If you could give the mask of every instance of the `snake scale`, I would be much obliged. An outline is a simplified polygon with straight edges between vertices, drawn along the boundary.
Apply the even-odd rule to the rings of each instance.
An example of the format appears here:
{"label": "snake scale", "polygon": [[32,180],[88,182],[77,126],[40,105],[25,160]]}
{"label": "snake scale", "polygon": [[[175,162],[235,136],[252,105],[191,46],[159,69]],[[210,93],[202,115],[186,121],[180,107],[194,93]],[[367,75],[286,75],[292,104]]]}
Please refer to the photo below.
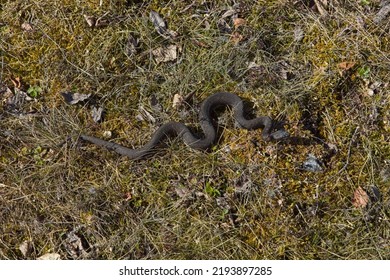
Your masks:
{"label": "snake scale", "polygon": [[273,123],[272,119],[267,116],[262,116],[247,120],[244,116],[244,105],[242,99],[235,94],[227,92],[218,92],[205,99],[201,105],[199,116],[199,122],[204,134],[204,138],[199,138],[193,134],[187,126],[178,122],[169,122],[159,127],[150,140],[142,147],[135,149],[131,149],[113,142],[106,141],[99,138],[83,134],[79,135],[81,139],[92,143],[98,146],[112,150],[121,155],[127,156],[131,159],[139,159],[148,155],[155,153],[155,147],[165,138],[169,136],[175,135],[183,139],[184,143],[193,149],[202,150],[207,150],[216,141],[217,135],[216,129],[213,124],[211,114],[214,108],[220,106],[230,106],[233,110],[235,120],[244,128],[250,130],[263,128],[262,134],[262,138],[267,141],[274,140],[279,140],[288,137],[288,133],[283,128],[272,133]]}

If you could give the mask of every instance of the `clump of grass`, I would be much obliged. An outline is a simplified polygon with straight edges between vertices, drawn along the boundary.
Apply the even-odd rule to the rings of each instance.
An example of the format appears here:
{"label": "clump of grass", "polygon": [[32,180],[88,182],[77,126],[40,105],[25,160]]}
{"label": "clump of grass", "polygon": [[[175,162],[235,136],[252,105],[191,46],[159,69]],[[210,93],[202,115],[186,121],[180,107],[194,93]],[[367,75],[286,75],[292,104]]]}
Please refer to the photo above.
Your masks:
{"label": "clump of grass", "polygon": [[[231,40],[232,34],[221,32],[218,23],[225,11],[233,7],[233,2],[206,3],[197,0],[189,7],[182,1],[130,3],[103,2],[102,7],[90,0],[78,6],[71,1],[9,1],[1,4],[1,87],[10,88],[14,95],[26,91],[32,101],[25,99],[10,104],[3,97],[0,109],[0,259],[36,258],[47,253],[58,253],[63,259],[314,259],[389,259],[389,141],[390,101],[387,94],[389,61],[388,28],[371,20],[378,9],[377,4],[342,3],[329,7],[325,16],[299,2],[279,1],[240,2],[238,16],[246,20],[246,24],[236,29],[243,37],[238,43]],[[235,129],[228,110],[221,114],[220,141],[209,153],[193,151],[173,139],[155,156],[142,161],[131,161],[99,148],[77,142],[77,136],[81,131],[100,136],[106,131],[111,131],[115,140],[127,146],[143,145],[158,125],[173,119],[197,126],[197,105],[212,93],[220,90],[233,91],[250,103],[254,115],[266,114],[286,122],[292,138],[284,143],[263,143],[259,132]],[[179,35],[176,39],[165,39],[158,35],[148,17],[151,9],[158,11]],[[182,49],[177,61],[157,64],[150,51],[168,44],[175,44]],[[356,209],[352,204],[353,192],[358,186],[368,191],[378,190],[380,197],[371,194],[372,202],[366,208]],[[93,95],[83,104],[67,105],[61,97],[63,90]],[[302,164],[311,153],[322,162],[323,172],[314,173],[303,170]],[[94,123],[90,114],[91,106],[105,107],[104,122]],[[189,98],[180,110],[172,109],[172,98],[177,93]],[[91,29],[83,15],[107,20],[107,25]],[[141,41],[135,54],[128,53],[128,40],[130,33]],[[140,105],[156,119],[155,123],[137,119]],[[18,247],[27,242],[29,250],[22,252]],[[225,20],[234,29],[231,17]],[[157,106],[150,103],[152,99],[157,99]]]}

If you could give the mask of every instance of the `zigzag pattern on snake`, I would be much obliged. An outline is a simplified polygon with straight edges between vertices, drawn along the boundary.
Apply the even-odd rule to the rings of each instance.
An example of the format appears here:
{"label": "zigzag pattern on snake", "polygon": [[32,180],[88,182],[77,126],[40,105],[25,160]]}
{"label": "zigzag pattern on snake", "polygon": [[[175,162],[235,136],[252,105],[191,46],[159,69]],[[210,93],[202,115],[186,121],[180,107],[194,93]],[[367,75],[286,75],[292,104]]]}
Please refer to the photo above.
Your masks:
{"label": "zigzag pattern on snake", "polygon": [[156,152],[155,147],[165,138],[172,135],[182,138],[185,144],[194,149],[201,150],[206,150],[212,146],[215,142],[217,137],[217,133],[212,121],[211,114],[212,110],[219,106],[230,106],[234,113],[235,120],[244,128],[250,130],[263,128],[262,134],[262,138],[267,141],[274,140],[279,140],[288,137],[288,133],[283,129],[278,130],[272,133],[273,122],[271,118],[267,116],[261,116],[251,119],[244,118],[244,104],[240,97],[232,93],[226,92],[218,92],[205,99],[201,105],[199,116],[199,121],[205,137],[200,138],[194,135],[186,125],[178,122],[169,122],[159,127],[150,140],[142,147],[135,149],[131,149],[127,147],[95,137],[83,134],[79,135],[81,139],[102,147],[112,150],[121,155],[127,156],[131,159],[139,159]]}

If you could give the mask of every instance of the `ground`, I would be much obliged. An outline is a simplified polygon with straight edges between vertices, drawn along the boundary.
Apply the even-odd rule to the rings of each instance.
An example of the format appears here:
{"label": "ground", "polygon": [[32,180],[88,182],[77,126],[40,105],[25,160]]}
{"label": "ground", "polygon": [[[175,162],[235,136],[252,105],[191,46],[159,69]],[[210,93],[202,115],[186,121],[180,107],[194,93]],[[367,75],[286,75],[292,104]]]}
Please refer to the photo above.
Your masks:
{"label": "ground", "polygon": [[[0,88],[0,259],[35,259],[49,256],[64,259],[388,259],[390,255],[390,98],[389,91],[390,47],[389,1],[351,1],[332,0],[302,1],[211,1],[29,0],[4,1],[0,2],[0,51],[1,57]],[[229,109],[217,112],[219,117],[218,141],[209,152],[191,150],[178,139],[169,139],[153,157],[134,161],[77,139],[82,132],[136,148],[145,143],[160,125],[172,120],[183,122],[197,131],[199,104],[210,95],[218,91],[234,92],[245,100],[249,116],[268,115],[285,127],[291,137],[282,141],[266,142],[261,139],[261,130],[247,131],[236,126]]]}

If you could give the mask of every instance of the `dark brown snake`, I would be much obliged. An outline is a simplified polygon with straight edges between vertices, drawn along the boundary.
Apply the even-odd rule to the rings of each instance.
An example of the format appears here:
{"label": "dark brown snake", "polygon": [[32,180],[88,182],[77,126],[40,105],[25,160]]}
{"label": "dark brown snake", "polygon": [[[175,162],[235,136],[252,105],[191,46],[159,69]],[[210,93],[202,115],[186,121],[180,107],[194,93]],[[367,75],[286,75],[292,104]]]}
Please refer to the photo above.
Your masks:
{"label": "dark brown snake", "polygon": [[199,138],[194,135],[186,125],[178,122],[169,122],[163,125],[155,132],[150,141],[140,148],[136,149],[131,149],[115,143],[103,140],[99,138],[82,134],[79,137],[84,140],[105,148],[112,150],[121,155],[127,156],[131,159],[138,159],[146,156],[155,153],[154,149],[162,140],[168,136],[175,135],[182,138],[185,144],[194,149],[201,150],[207,150],[216,140],[217,136],[216,129],[212,122],[211,113],[214,108],[222,105],[229,106],[233,109],[235,120],[244,128],[250,130],[263,128],[262,134],[262,138],[267,141],[274,140],[279,140],[288,137],[288,133],[283,128],[272,133],[273,122],[271,118],[267,116],[262,116],[249,120],[244,117],[244,104],[240,97],[234,94],[226,92],[218,92],[205,99],[201,105],[199,117],[199,122],[204,134],[204,138]]}

